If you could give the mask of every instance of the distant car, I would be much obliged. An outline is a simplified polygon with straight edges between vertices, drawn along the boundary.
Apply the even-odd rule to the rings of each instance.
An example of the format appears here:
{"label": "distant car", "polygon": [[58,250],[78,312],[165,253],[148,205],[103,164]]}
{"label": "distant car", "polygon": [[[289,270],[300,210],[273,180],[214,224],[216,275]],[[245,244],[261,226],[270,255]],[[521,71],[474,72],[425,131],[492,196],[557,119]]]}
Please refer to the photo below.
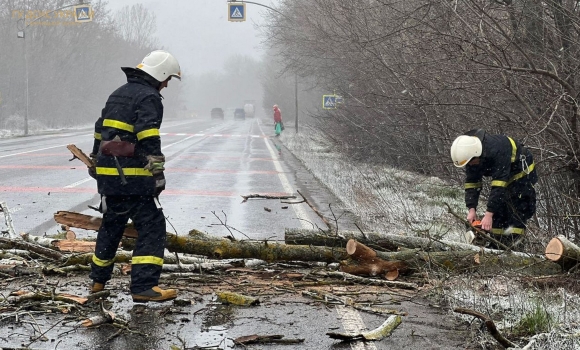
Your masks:
{"label": "distant car", "polygon": [[245,113],[243,108],[236,108],[234,112],[234,119],[237,120],[245,120]]}
{"label": "distant car", "polygon": [[224,112],[222,108],[213,108],[211,111],[211,117],[212,119],[217,118],[224,119]]}

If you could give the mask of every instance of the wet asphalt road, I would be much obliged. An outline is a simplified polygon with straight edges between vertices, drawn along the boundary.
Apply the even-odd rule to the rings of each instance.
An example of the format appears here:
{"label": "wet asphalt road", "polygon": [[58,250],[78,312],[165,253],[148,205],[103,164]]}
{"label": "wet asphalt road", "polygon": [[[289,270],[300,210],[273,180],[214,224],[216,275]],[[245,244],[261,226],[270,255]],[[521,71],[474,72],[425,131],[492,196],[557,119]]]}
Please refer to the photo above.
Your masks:
{"label": "wet asphalt road", "polygon": [[[285,228],[325,226],[306,204],[286,205],[277,200],[252,199],[243,204],[241,195],[295,195],[298,189],[329,218],[328,203],[341,214],[341,204],[301,166],[300,162],[283,148],[273,134],[273,125],[256,119],[241,121],[204,119],[166,120],[161,130],[163,151],[166,156],[167,188],[160,197],[169,224],[168,231],[183,235],[194,228],[216,236],[234,235],[239,238],[283,240]],[[283,334],[287,338],[306,338],[305,343],[294,345],[260,345],[248,347],[254,349],[376,349],[402,348],[415,349],[454,349],[462,340],[446,323],[439,311],[411,302],[395,303],[395,308],[409,313],[392,337],[382,342],[345,344],[328,338],[325,332],[356,331],[376,328],[385,320],[384,316],[359,313],[347,308],[328,308],[298,296],[266,298],[259,308],[227,308],[211,306],[207,296],[192,307],[183,308],[172,324],[163,319],[163,330],[157,327],[164,306],[152,305],[145,308],[132,304],[125,293],[115,300],[114,312],[138,323],[139,330],[151,336],[146,339],[139,335],[127,335],[108,342],[111,330],[80,330],[68,333],[69,326],[55,327],[48,332],[49,342],[35,342],[32,349],[167,349],[181,337],[189,346],[208,346],[221,344],[219,348],[231,348],[231,338],[252,334]],[[0,201],[8,203],[16,232],[28,232],[34,235],[55,234],[60,230],[53,220],[53,214],[60,210],[75,211],[98,216],[88,205],[97,206],[99,202],[95,181],[89,177],[83,163],[73,160],[65,145],[74,143],[88,154],[92,146],[92,130],[86,129],[15,138],[0,139]],[[0,322],[0,346],[16,347],[29,341],[25,331],[19,331],[16,337],[10,320]],[[68,281],[58,290],[83,295],[86,291],[86,282],[81,278],[79,282]],[[341,216],[341,228],[353,229],[354,218],[348,214]],[[43,330],[53,325],[57,321],[36,316]],[[96,232],[76,230],[78,237],[95,236]],[[128,284],[125,277],[119,284]]]}
{"label": "wet asphalt road", "polygon": [[[243,121],[225,120],[212,120],[208,118],[183,121],[165,121],[161,130],[162,150],[166,156],[166,171],[167,187],[160,197],[168,223],[168,231],[182,235],[194,228],[221,237],[230,234],[225,224],[239,240],[245,236],[255,239],[283,239],[284,228],[325,226],[306,204],[288,205],[276,200],[253,199],[243,204],[241,195],[257,194],[279,196],[296,194],[297,182],[294,171],[284,160],[284,154],[278,152],[271,125],[261,125],[256,119]],[[83,164],[77,160],[69,162],[71,156],[65,145],[74,143],[88,154],[92,147],[92,131],[88,129],[82,131],[66,132],[0,140],[0,197],[10,209],[16,231],[35,235],[56,234],[59,228],[51,217],[59,210],[68,210],[93,215],[101,215],[87,206],[98,206],[99,200],[95,181],[89,177]],[[78,230],[77,235],[81,237],[96,233]]]}

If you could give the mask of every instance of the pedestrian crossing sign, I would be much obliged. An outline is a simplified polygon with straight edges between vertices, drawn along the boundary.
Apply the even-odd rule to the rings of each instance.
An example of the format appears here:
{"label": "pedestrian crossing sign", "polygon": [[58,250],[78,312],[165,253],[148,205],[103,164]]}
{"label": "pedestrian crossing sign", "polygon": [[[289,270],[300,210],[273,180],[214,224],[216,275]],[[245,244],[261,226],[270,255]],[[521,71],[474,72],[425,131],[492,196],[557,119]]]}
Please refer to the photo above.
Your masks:
{"label": "pedestrian crossing sign", "polygon": [[323,95],[323,109],[336,109],[336,95]]}
{"label": "pedestrian crossing sign", "polygon": [[77,5],[79,6],[74,6],[75,23],[76,22],[91,22],[93,18],[93,13],[91,5]]}
{"label": "pedestrian crossing sign", "polygon": [[246,20],[245,3],[241,3],[232,2],[228,3],[228,20],[234,22],[242,22]]}

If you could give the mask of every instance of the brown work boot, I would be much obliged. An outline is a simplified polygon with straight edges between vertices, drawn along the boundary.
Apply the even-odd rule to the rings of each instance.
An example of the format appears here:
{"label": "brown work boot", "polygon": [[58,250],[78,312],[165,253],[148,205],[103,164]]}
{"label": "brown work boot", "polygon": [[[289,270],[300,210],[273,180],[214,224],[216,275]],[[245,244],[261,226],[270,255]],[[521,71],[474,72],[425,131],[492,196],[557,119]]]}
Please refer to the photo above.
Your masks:
{"label": "brown work boot", "polygon": [[92,294],[103,291],[106,284],[93,281],[90,286],[90,289],[89,294]]}
{"label": "brown work boot", "polygon": [[157,286],[152,287],[152,288],[139,293],[133,293],[132,298],[134,302],[142,303],[146,303],[150,301],[157,302],[162,302],[172,300],[177,297],[177,289],[165,289],[167,290],[162,289]]}

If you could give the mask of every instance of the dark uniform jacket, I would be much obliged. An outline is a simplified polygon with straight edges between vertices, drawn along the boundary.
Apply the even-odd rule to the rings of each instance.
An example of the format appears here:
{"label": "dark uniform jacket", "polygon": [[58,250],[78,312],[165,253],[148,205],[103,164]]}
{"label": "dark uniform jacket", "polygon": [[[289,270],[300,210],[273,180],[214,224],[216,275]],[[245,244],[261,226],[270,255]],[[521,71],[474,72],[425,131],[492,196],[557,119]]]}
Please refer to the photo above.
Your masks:
{"label": "dark uniform jacket", "polygon": [[487,204],[487,211],[495,213],[504,209],[510,191],[524,191],[537,182],[537,175],[531,152],[519,142],[503,135],[491,135],[482,130],[472,130],[465,135],[476,136],[481,140],[483,146],[479,165],[466,165],[465,199],[467,208],[477,208],[479,197],[482,186],[482,176],[491,177],[491,189]]}
{"label": "dark uniform jacket", "polygon": [[[121,69],[127,74],[127,83],[119,88],[110,95],[100,117],[95,124],[95,139],[93,149],[93,154],[97,154],[96,169],[98,192],[103,195],[136,195],[153,196],[155,192],[155,180],[151,172],[145,169],[148,155],[162,156],[159,129],[162,123],[163,113],[162,97],[158,89],[159,82],[144,72],[137,69],[125,67]],[[110,152],[106,152],[105,141],[123,141],[123,146],[135,146],[132,154]],[[119,167],[123,170],[124,180],[120,174]]]}

